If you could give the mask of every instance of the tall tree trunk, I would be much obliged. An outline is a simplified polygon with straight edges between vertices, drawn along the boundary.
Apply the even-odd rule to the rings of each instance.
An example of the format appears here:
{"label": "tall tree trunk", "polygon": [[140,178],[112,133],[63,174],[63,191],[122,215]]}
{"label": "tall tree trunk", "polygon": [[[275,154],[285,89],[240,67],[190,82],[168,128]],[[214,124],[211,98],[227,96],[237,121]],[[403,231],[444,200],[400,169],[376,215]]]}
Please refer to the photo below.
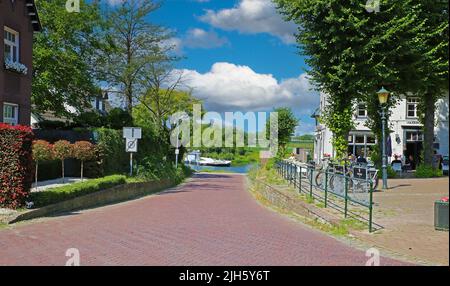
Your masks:
{"label": "tall tree trunk", "polygon": [[131,85],[130,85],[126,87],[126,92],[125,90],[126,96],[126,101],[127,105],[126,107],[128,112],[130,116],[132,116],[133,104],[133,91]]}
{"label": "tall tree trunk", "polygon": [[83,182],[83,161],[81,161],[81,182]]}
{"label": "tall tree trunk", "polygon": [[64,160],[62,160],[62,183],[66,182],[65,181],[64,170]]}
{"label": "tall tree trunk", "polygon": [[427,92],[424,99],[424,108],[425,112],[423,120],[423,132],[424,136],[423,147],[423,153],[424,155],[423,160],[423,164],[428,166],[432,166],[433,160],[434,151],[433,147],[435,114],[435,108],[436,110],[435,101],[433,95]]}
{"label": "tall tree trunk", "polygon": [[38,184],[37,186],[38,182],[38,161],[36,161],[36,165],[35,176],[35,189],[37,192],[38,188]]}

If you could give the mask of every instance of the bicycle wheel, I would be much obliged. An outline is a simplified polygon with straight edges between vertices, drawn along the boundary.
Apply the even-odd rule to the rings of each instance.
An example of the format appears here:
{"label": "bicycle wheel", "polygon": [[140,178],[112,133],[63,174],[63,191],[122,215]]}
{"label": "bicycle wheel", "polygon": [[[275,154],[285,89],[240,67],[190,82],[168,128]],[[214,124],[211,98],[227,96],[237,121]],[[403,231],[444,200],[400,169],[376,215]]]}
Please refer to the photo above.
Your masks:
{"label": "bicycle wheel", "polygon": [[330,190],[334,191],[335,187],[334,189],[335,186],[334,185],[334,177],[335,177],[333,174],[329,180],[329,184]]}
{"label": "bicycle wheel", "polygon": [[315,180],[316,186],[321,187],[322,187],[322,183],[325,176],[326,175],[322,172],[319,172],[316,176]]}

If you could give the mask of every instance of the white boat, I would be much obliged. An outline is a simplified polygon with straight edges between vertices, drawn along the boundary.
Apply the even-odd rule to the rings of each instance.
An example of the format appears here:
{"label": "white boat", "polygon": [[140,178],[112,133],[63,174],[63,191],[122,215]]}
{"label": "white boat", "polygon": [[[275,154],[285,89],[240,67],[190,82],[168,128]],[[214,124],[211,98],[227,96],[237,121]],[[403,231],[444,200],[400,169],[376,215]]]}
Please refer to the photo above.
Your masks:
{"label": "white boat", "polygon": [[194,164],[206,166],[229,166],[231,165],[231,161],[225,160],[219,160],[206,157],[201,157],[200,155],[200,151],[196,150],[189,153],[187,155],[185,159],[185,163],[190,164]]}
{"label": "white boat", "polygon": [[200,157],[200,159],[198,162],[199,165],[212,166],[229,166],[231,165],[231,161],[225,160],[218,160],[210,158],[204,157]]}

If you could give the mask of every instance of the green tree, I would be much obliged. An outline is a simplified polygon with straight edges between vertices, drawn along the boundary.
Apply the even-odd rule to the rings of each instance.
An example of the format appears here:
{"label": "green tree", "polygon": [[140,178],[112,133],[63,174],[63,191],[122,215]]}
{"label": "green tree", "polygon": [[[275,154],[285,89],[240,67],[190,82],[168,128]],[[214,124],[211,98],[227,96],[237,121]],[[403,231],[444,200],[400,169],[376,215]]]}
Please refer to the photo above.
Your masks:
{"label": "green tree", "polygon": [[[434,1],[407,0],[403,1],[381,0],[378,13],[366,11],[365,1],[315,0],[274,0],[287,19],[292,20],[299,25],[297,39],[303,54],[307,56],[307,62],[310,67],[309,74],[318,89],[328,94],[326,110],[322,119],[329,127],[334,135],[333,142],[338,156],[344,156],[346,152],[346,137],[353,126],[353,107],[358,102],[367,103],[370,119],[367,125],[381,138],[381,120],[378,112],[380,108],[376,94],[377,90],[383,86],[392,92],[392,99],[389,104],[393,105],[401,94],[413,93],[417,94],[424,85],[434,85],[441,82],[443,78],[448,77],[443,68],[448,62],[448,56],[444,42],[448,42],[448,23],[444,24],[443,18],[448,13],[443,4],[435,5]],[[426,76],[433,67],[435,77],[430,80]],[[432,94],[442,94],[436,91]]]}
{"label": "green tree", "polygon": [[102,19],[97,1],[88,1],[81,0],[81,8],[80,13],[68,13],[65,8],[66,0],[36,0],[43,31],[35,35],[33,47],[33,66],[32,101],[38,111],[52,111],[58,115],[66,115],[65,105],[67,104],[81,110],[89,104],[89,96],[98,93],[98,88],[96,83],[95,56],[97,49],[101,46],[99,34],[102,28]]}
{"label": "green tree", "polygon": [[419,60],[416,65],[419,79],[418,84],[417,93],[420,99],[419,103],[420,119],[423,123],[424,141],[424,146],[423,163],[431,168],[433,157],[433,146],[436,104],[437,100],[448,94],[449,86],[448,70],[449,60],[449,52],[448,47],[449,39],[448,6],[448,1],[414,0],[415,15],[417,15],[413,38],[413,46],[414,50],[419,56]]}
{"label": "green tree", "polygon": [[[154,141],[157,141],[156,146],[152,147],[158,149],[159,154],[163,154],[163,156],[169,156],[170,159],[173,159],[173,153],[171,149],[170,138],[171,131],[177,126],[172,126],[167,124],[170,116],[177,112],[185,112],[192,117],[194,104],[201,104],[201,101],[195,98],[188,92],[182,91],[161,89],[157,94],[156,91],[150,91],[144,94],[139,100],[133,111],[133,116],[135,124],[143,128],[145,132],[152,135]],[[185,151],[184,145],[180,150],[180,160],[181,160]]]}
{"label": "green tree", "polygon": [[105,36],[108,40],[109,45],[103,50],[100,64],[103,68],[102,74],[107,81],[118,93],[124,97],[129,114],[131,115],[133,107],[137,100],[145,91],[142,84],[146,77],[152,70],[153,64],[166,59],[166,53],[164,53],[172,47],[163,44],[172,35],[166,28],[153,24],[149,20],[149,16],[160,7],[160,4],[150,0],[130,0],[126,1],[122,1],[105,13],[108,20],[108,31]]}
{"label": "green tree", "polygon": [[106,116],[106,124],[108,128],[117,129],[121,129],[126,126],[132,126],[133,122],[132,116],[126,111],[120,108],[114,108],[110,110]]}
{"label": "green tree", "polygon": [[[290,140],[299,122],[295,116],[290,108],[282,107],[284,108],[275,108],[274,111],[278,113],[278,143],[279,147],[278,150],[278,156],[283,157],[286,151],[286,147]],[[270,130],[270,119],[266,124],[266,130]]]}

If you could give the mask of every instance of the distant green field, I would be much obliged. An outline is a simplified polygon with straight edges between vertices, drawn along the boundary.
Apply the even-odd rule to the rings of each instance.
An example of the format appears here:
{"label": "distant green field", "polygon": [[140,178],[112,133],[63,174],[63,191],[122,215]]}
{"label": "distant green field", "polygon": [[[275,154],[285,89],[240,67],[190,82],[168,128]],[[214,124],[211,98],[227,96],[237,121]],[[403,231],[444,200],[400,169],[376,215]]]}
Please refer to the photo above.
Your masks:
{"label": "distant green field", "polygon": [[289,148],[298,148],[311,149],[309,150],[314,151],[314,142],[312,141],[301,141],[297,142],[289,142],[287,146]]}

